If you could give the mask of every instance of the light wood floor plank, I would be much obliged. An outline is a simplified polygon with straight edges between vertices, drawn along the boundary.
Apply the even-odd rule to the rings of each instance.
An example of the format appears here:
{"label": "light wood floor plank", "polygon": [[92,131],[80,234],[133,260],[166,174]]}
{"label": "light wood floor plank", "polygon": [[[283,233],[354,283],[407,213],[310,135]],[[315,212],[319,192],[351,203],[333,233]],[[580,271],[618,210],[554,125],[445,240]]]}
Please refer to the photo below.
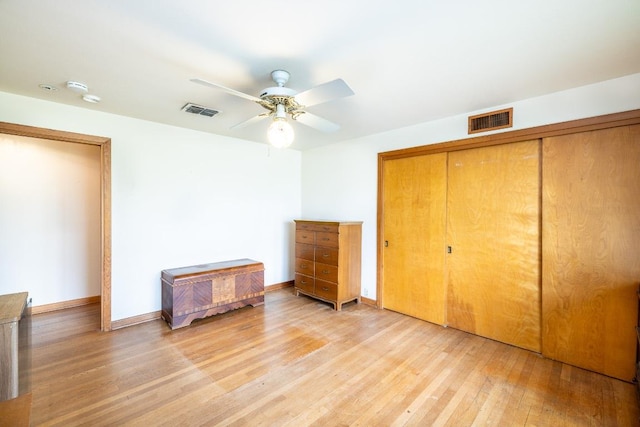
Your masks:
{"label": "light wood floor plank", "polygon": [[635,385],[546,359],[535,353],[389,311],[351,302],[340,312],[333,311],[329,305],[303,296],[295,297],[290,288],[266,293],[265,306],[245,308],[195,322],[188,327],[172,331],[161,319],[105,333],[99,331],[99,305],[92,305],[32,316],[31,360],[32,422],[33,426],[199,426],[463,426],[637,426],[640,414]]}

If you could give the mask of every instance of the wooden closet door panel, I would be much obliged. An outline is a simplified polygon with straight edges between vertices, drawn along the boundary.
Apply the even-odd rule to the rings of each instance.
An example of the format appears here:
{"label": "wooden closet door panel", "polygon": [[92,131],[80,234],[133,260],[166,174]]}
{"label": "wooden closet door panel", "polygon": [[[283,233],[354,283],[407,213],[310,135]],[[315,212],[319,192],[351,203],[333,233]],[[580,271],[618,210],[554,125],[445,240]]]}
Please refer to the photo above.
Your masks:
{"label": "wooden closet door panel", "polygon": [[450,326],[530,350],[540,352],[540,238],[539,227],[540,207],[539,140],[529,141],[454,152],[449,154],[448,191],[447,245],[451,245],[452,253],[447,255],[447,321]]}
{"label": "wooden closet door panel", "polygon": [[640,281],[640,126],[636,125],[543,139],[543,283],[542,287],[543,315],[543,354],[551,358],[628,381],[635,376],[636,325],[638,300],[635,293]]}
{"label": "wooden closet door panel", "polygon": [[429,155],[384,161],[383,220],[384,239],[389,243],[383,252],[382,297],[382,307],[438,324],[444,324],[445,292],[444,288],[445,220],[446,176],[447,153],[440,153]]}

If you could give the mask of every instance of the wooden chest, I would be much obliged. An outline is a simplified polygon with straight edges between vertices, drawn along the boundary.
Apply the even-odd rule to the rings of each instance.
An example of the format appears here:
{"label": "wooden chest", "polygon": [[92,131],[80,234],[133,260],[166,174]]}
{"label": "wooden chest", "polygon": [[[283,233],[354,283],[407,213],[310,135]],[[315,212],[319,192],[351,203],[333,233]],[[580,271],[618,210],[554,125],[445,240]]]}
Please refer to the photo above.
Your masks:
{"label": "wooden chest", "polygon": [[264,267],[262,263],[249,259],[234,260],[165,270],[161,271],[162,293],[162,317],[169,325],[173,329],[187,326],[194,320],[229,311],[249,305],[256,306],[264,304]]}
{"label": "wooden chest", "polygon": [[295,287],[296,295],[304,294],[333,304],[335,310],[340,311],[344,303],[352,301],[360,302],[361,264],[361,222],[295,220],[296,226],[295,261]]}

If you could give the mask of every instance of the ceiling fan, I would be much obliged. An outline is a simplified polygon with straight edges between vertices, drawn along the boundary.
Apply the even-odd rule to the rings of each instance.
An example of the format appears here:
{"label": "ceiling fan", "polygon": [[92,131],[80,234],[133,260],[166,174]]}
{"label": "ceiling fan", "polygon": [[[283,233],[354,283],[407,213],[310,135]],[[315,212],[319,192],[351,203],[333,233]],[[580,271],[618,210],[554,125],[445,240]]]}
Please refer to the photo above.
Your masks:
{"label": "ceiling fan", "polygon": [[293,130],[286,119],[290,118],[312,128],[325,132],[335,132],[341,126],[304,110],[308,107],[344,97],[350,96],[354,94],[351,88],[341,79],[336,79],[319,85],[299,93],[285,86],[289,79],[290,73],[284,70],[275,70],[270,73],[273,80],[278,86],[263,89],[258,97],[240,92],[212,82],[196,78],[191,80],[192,82],[222,90],[230,94],[244,98],[255,102],[269,111],[253,117],[236,125],[232,126],[232,129],[241,128],[269,117],[273,119],[268,132],[269,141],[274,145],[282,148],[290,145],[293,140]]}

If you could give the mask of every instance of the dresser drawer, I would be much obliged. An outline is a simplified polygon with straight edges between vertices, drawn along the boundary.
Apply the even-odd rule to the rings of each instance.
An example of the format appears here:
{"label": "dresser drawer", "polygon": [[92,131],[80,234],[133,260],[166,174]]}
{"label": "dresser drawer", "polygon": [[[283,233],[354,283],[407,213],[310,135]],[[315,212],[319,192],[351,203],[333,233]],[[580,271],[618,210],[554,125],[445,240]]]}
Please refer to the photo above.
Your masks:
{"label": "dresser drawer", "polygon": [[317,279],[337,283],[338,279],[338,267],[336,266],[315,262],[315,276]]}
{"label": "dresser drawer", "polygon": [[298,273],[310,276],[314,276],[314,262],[309,260],[300,258],[296,258],[295,263],[295,272]]}
{"label": "dresser drawer", "polygon": [[327,248],[318,246],[315,251],[315,261],[320,263],[333,265],[338,266],[338,255],[339,253],[337,249]]}
{"label": "dresser drawer", "polygon": [[317,232],[316,235],[316,239],[315,243],[319,246],[331,247],[338,248],[338,241],[339,233]]}
{"label": "dresser drawer", "polygon": [[337,300],[337,285],[333,283],[325,282],[320,280],[316,280],[315,293],[318,297],[329,300]]}
{"label": "dresser drawer", "polygon": [[296,243],[308,244],[311,245],[315,244],[315,235],[316,233],[312,231],[302,230],[296,230]]}
{"label": "dresser drawer", "polygon": [[315,231],[322,232],[328,232],[337,233],[339,228],[339,224],[329,224],[307,223],[296,223],[296,229],[299,230]]}
{"label": "dresser drawer", "polygon": [[317,224],[313,226],[313,230],[319,232],[339,233],[338,232],[338,225],[336,224]]}
{"label": "dresser drawer", "polygon": [[303,244],[297,243],[295,249],[295,254],[296,258],[300,258],[308,260],[313,261],[315,260],[314,255],[314,247],[313,245]]}
{"label": "dresser drawer", "polygon": [[311,277],[299,274],[295,274],[295,287],[301,289],[299,290],[305,291],[310,293],[314,293],[315,279]]}

